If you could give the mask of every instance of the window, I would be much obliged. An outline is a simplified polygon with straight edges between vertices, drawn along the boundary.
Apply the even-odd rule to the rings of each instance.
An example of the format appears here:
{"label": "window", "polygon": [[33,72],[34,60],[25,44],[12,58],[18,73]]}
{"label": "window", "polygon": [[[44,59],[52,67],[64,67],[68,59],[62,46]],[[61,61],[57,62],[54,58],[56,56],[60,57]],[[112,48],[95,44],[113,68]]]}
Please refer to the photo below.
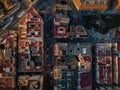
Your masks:
{"label": "window", "polygon": [[81,68],[84,68],[84,66],[81,66]]}
{"label": "window", "polygon": [[80,49],[81,48],[76,49],[79,51]]}
{"label": "window", "polygon": [[33,24],[31,24],[30,27],[33,28],[36,26]]}
{"label": "window", "polygon": [[63,28],[60,28],[59,31],[63,31]]}
{"label": "window", "polygon": [[35,28],[35,23],[28,22],[28,28]]}
{"label": "window", "polygon": [[72,50],[69,51],[72,52]]}
{"label": "window", "polygon": [[61,34],[65,34],[65,28],[63,27],[59,27],[58,29],[58,33]]}
{"label": "window", "polygon": [[34,36],[35,34],[35,32],[33,32],[30,34]]}
{"label": "window", "polygon": [[28,66],[30,66],[30,62],[28,60],[27,65]]}
{"label": "window", "polygon": [[38,15],[33,15],[33,18],[38,18]]}

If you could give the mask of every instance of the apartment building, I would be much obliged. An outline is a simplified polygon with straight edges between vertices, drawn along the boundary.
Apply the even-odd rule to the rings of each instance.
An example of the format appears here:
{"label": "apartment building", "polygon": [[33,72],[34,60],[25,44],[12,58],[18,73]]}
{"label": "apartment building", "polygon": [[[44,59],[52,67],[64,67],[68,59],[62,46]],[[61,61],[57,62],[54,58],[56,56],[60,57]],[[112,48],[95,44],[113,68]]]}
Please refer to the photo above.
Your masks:
{"label": "apartment building", "polygon": [[109,0],[72,0],[73,2],[73,3],[77,9],[78,10],[88,10],[95,9],[100,10],[104,10],[108,8],[108,4]]}
{"label": "apartment building", "polygon": [[104,84],[111,85],[112,83],[112,57],[111,53],[112,55],[111,50],[112,44],[110,43],[97,43],[96,46],[97,60],[97,70],[96,68],[97,75],[96,76],[98,85],[99,84]]}
{"label": "apartment building", "polygon": [[43,22],[41,17],[37,11],[32,7],[31,7],[26,11],[26,15],[19,21],[19,51],[20,71],[32,71],[36,70],[37,71],[42,70],[43,58]]}

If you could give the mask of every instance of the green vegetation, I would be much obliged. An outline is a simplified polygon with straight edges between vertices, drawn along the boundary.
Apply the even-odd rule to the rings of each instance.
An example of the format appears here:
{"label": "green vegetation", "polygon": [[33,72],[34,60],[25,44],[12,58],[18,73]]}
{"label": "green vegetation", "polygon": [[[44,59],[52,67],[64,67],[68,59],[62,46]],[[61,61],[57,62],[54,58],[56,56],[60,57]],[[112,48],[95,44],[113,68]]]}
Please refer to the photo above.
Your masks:
{"label": "green vegetation", "polygon": [[71,64],[77,66],[78,64],[78,62],[76,56],[72,55],[70,57],[69,55],[66,59],[66,63],[73,63]]}
{"label": "green vegetation", "polygon": [[[120,15],[103,15],[95,16],[97,15],[93,16],[85,16],[83,17],[86,23],[86,27],[89,29],[91,29],[91,27],[94,27],[96,29],[94,30],[102,34],[105,34],[109,32],[109,30],[114,28],[120,26]],[[99,22],[99,24],[96,24],[96,22]]]}
{"label": "green vegetation", "polygon": [[112,18],[111,19],[107,19],[107,16],[103,15],[105,16],[102,16],[103,19],[106,24],[106,27],[102,29],[100,33],[104,33],[103,34],[107,33],[110,29],[120,26],[120,15],[112,15],[108,16]]}

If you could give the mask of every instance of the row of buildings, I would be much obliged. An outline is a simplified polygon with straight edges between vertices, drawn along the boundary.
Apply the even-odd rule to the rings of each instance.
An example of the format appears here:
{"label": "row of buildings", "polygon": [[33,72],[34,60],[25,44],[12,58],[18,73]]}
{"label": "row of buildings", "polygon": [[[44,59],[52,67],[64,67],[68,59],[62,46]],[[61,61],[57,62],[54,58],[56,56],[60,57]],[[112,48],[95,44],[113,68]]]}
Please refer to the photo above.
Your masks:
{"label": "row of buildings", "polygon": [[120,38],[120,27],[119,27],[115,29],[113,33],[113,38]]}
{"label": "row of buildings", "polygon": [[70,28],[69,26],[70,18],[65,16],[60,17],[56,16],[56,18],[54,20],[54,37],[57,38],[62,38],[75,37],[79,37],[84,38],[88,37],[88,34],[85,28],[81,25],[74,25],[76,24],[70,25]]}
{"label": "row of buildings", "polygon": [[18,41],[19,47],[19,60],[21,68],[20,71],[26,71],[24,72],[28,71],[41,70],[42,68],[41,69],[43,62],[43,33],[42,35],[43,31],[43,24],[42,20],[40,16],[37,12],[32,6],[26,13],[26,14],[19,22],[19,43]]}
{"label": "row of buildings", "polygon": [[54,49],[55,63],[56,61],[54,68],[54,73],[55,85],[54,89],[56,90],[60,89],[63,90],[92,90],[92,74],[91,67],[92,59],[91,44],[87,43],[78,43],[74,44],[62,43],[57,43],[54,45]]}
{"label": "row of buildings", "polygon": [[114,73],[113,82],[120,85],[120,71],[119,73],[120,69],[120,66],[119,68],[120,62],[120,43],[114,43],[113,46],[115,48],[113,48],[115,52],[114,56],[113,57],[113,66],[114,64],[113,71]]}
{"label": "row of buildings", "polygon": [[96,68],[97,76],[96,74],[97,78],[96,76],[97,82],[98,84],[102,84],[103,86],[103,84],[112,85],[112,83],[119,85],[120,85],[120,75],[119,70],[120,72],[119,64],[120,66],[120,60],[119,62],[120,58],[120,51],[119,53],[120,49],[120,43],[98,43],[97,46],[97,53],[96,51],[97,55],[97,64],[96,62],[97,66],[97,70]]}
{"label": "row of buildings", "polygon": [[14,31],[9,31],[5,33],[1,36],[0,41],[0,90],[12,90],[15,86],[15,79],[16,81],[15,74],[16,70],[15,65],[15,61],[16,57],[14,57],[15,53],[16,43],[16,32]]}
{"label": "row of buildings", "polygon": [[[19,22],[18,43],[18,60],[19,68],[18,72],[20,73],[24,72],[25,74],[26,75],[22,75],[18,76],[18,83],[19,89],[24,90],[43,90],[43,74],[38,74],[40,75],[34,74],[38,72],[38,73],[43,72],[43,41],[43,22],[42,18],[36,10],[32,7],[30,7],[26,12],[26,14],[21,18]],[[31,74],[26,74],[28,72]]]}
{"label": "row of buildings", "polygon": [[[92,85],[95,86],[104,85],[102,86],[106,85],[110,86],[114,84],[120,85],[119,80],[120,75],[119,72],[119,43],[96,43],[95,46],[94,50],[95,50],[95,53],[93,53],[94,51],[92,51],[92,44],[84,43],[77,43],[79,44],[73,43],[55,43],[54,48],[54,58],[55,62],[54,73],[55,85],[54,89],[57,90],[93,90]],[[87,32],[86,28],[81,25],[78,24],[76,18],[73,18],[76,20],[72,20],[73,22],[73,24],[71,24],[70,20],[72,19],[68,17],[67,16],[64,12],[64,14],[57,12],[61,14],[57,15],[54,19],[54,37],[57,38],[77,38],[89,38],[89,32]],[[72,0],[73,2],[76,6],[78,10],[85,10],[96,9],[103,10],[107,9],[109,4],[108,0]],[[114,29],[112,35],[110,36],[113,40],[115,38],[116,40],[119,39],[120,35],[120,31],[119,27]],[[57,7],[58,11],[62,10],[65,12],[65,10],[69,7],[64,7],[64,8],[61,5],[62,9],[61,9]],[[92,68],[92,63],[95,64],[95,72]],[[93,74],[91,73],[95,73],[96,76],[92,76]],[[116,9],[119,9],[118,6],[116,6]],[[114,52],[113,47],[115,47],[115,51]],[[93,59],[94,55],[96,60]],[[59,1],[63,1],[65,0],[61,0]],[[117,53],[117,55],[114,54]],[[119,6],[119,1],[118,4]],[[92,79],[94,78],[95,80]],[[73,82],[74,80],[74,84]]]}
{"label": "row of buildings", "polygon": [[[92,90],[92,85],[93,83],[92,78],[92,74],[93,72],[96,73],[96,77],[95,75],[97,85],[114,85],[112,84],[120,85],[120,75],[119,71],[120,71],[119,65],[120,65],[119,61],[120,53],[120,43],[96,43],[95,50],[95,55],[96,53],[95,59],[96,57],[96,62],[92,59],[93,53],[91,49],[92,47],[92,45],[88,43],[79,43],[75,44],[61,43],[57,43],[54,45],[54,49],[55,63],[54,72],[55,86],[55,90],[58,90],[58,88],[62,90],[70,90],[74,88],[74,89],[83,90]],[[96,72],[92,71],[92,63],[96,64]],[[73,84],[73,79],[75,84],[76,82],[76,85]],[[64,83],[64,84],[62,83],[63,81]],[[71,86],[72,84],[72,88]]]}
{"label": "row of buildings", "polygon": [[[11,90],[15,88],[18,84],[20,90],[43,90],[43,73],[42,75],[43,69],[43,23],[42,18],[36,10],[32,7],[31,7],[26,11],[26,15],[21,18],[19,22],[19,31],[9,31],[4,33],[0,38],[0,90]],[[41,73],[39,75],[35,74],[37,73]],[[22,74],[23,72],[23,76]],[[28,74],[29,73],[31,74]],[[16,76],[17,75],[19,76]],[[17,81],[19,82],[16,82]]]}
{"label": "row of buildings", "polygon": [[[72,0],[73,3],[77,9],[78,10],[88,10],[93,9],[102,10],[106,10],[110,4],[111,3],[110,0]],[[116,0],[115,2],[115,4],[116,2],[115,9],[120,9],[120,0]]]}
{"label": "row of buildings", "polygon": [[[76,25],[77,21],[75,17],[74,20],[71,21],[73,21],[71,25],[70,22],[70,18],[65,16],[66,15],[62,16],[64,15],[61,16],[63,17],[57,16],[56,17],[54,20],[54,38],[89,38],[89,33],[86,28],[81,25],[77,24]],[[110,35],[113,36],[110,38],[119,38],[120,36],[120,27],[116,27],[118,28],[114,28],[112,32],[114,32]]]}
{"label": "row of buildings", "polygon": [[18,80],[19,89],[22,90],[43,90],[43,76],[41,75],[32,75],[34,76],[26,75],[21,75],[23,76],[19,76],[18,78],[19,82]]}
{"label": "row of buildings", "polygon": [[77,43],[73,44],[63,43],[56,43],[54,46],[54,55],[57,56],[70,55],[76,55],[87,56],[88,54],[88,57],[91,52],[90,44],[88,43]]}
{"label": "row of buildings", "polygon": [[112,51],[111,47],[112,49],[112,44],[110,43],[97,43],[96,47],[97,45],[96,49],[97,57],[96,55],[97,63],[96,62],[97,66],[96,64],[97,70],[96,68],[97,75],[95,76],[97,76],[96,80],[97,78],[97,83],[102,84],[107,84],[111,85],[112,83],[112,53],[111,49]]}

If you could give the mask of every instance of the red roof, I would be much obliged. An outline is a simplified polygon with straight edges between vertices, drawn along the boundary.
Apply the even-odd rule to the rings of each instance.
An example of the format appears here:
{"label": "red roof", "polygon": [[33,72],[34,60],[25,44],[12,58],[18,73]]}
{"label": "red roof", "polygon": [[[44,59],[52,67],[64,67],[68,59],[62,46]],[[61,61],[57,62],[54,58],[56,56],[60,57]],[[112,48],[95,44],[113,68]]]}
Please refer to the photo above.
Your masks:
{"label": "red roof", "polygon": [[102,84],[104,83],[104,79],[103,78],[105,77],[101,77],[99,80],[99,83]]}
{"label": "red roof", "polygon": [[40,42],[34,42],[36,43],[32,43],[28,46],[31,46],[40,47],[42,43]]}
{"label": "red roof", "polygon": [[117,43],[117,50],[120,51],[120,43]]}
{"label": "red roof", "polygon": [[80,73],[80,77],[81,79],[92,78],[91,73],[92,72],[86,72],[84,73]]}
{"label": "red roof", "polygon": [[92,90],[92,85],[85,87],[78,89],[81,90]]}
{"label": "red roof", "polygon": [[98,56],[103,56],[103,51],[102,50],[98,50]]}
{"label": "red roof", "polygon": [[104,73],[104,65],[99,65],[99,72],[102,76]]}
{"label": "red roof", "polygon": [[91,72],[88,72],[84,73],[80,73],[80,77],[79,75],[80,79],[80,84],[81,88],[89,86],[93,85],[92,84],[92,73]]}
{"label": "red roof", "polygon": [[111,51],[109,50],[104,51],[106,50],[98,50],[98,56],[110,56],[111,55]]}
{"label": "red roof", "polygon": [[92,62],[92,57],[90,56],[83,56],[84,60],[87,61]]}
{"label": "red roof", "polygon": [[29,54],[25,53],[20,53],[19,56],[19,60],[29,59],[27,58],[29,58]]}
{"label": "red roof", "polygon": [[112,84],[112,77],[108,77],[106,81],[107,81],[107,84]]}
{"label": "red roof", "polygon": [[41,45],[41,43],[40,42],[30,43],[29,42],[33,41],[29,38],[33,37],[36,38],[41,37],[41,24],[44,24],[42,23],[41,22],[41,17],[37,11],[32,7],[30,7],[27,11],[26,16],[23,17],[19,22],[19,24],[22,24],[24,25],[24,23],[27,28],[22,27],[22,25],[20,27],[19,43],[20,46],[19,47],[19,52],[21,48],[21,51],[25,51],[24,50],[26,51],[22,53],[20,51],[19,54],[19,58],[20,60],[29,59],[29,54],[30,54],[28,50],[29,48],[25,46],[32,46],[36,47]]}
{"label": "red roof", "polygon": [[92,81],[88,80],[86,81],[80,81],[80,84],[81,88],[87,87],[88,86],[92,86]]}
{"label": "red roof", "polygon": [[[120,84],[120,57],[118,57],[118,84]],[[120,44],[120,43],[119,43]],[[120,45],[119,45],[120,46]]]}
{"label": "red roof", "polygon": [[109,75],[112,71],[112,66],[107,66],[107,72]]}
{"label": "red roof", "polygon": [[119,28],[115,31],[115,35],[116,37],[120,37],[120,29]]}
{"label": "red roof", "polygon": [[0,90],[12,90],[13,86],[14,86],[13,82],[13,78],[0,78]]}
{"label": "red roof", "polygon": [[19,24],[25,24],[25,20],[28,18],[25,16],[24,17],[23,16],[21,20],[20,18]]}
{"label": "red roof", "polygon": [[120,73],[118,71],[118,83],[120,86]]}
{"label": "red roof", "polygon": [[0,66],[0,72],[4,73],[2,72],[5,72],[3,70],[4,66]]}
{"label": "red roof", "polygon": [[30,14],[33,15],[37,15],[37,18],[41,18],[39,14],[35,8],[31,7],[27,10],[28,17],[27,15],[27,18],[30,18]]}

